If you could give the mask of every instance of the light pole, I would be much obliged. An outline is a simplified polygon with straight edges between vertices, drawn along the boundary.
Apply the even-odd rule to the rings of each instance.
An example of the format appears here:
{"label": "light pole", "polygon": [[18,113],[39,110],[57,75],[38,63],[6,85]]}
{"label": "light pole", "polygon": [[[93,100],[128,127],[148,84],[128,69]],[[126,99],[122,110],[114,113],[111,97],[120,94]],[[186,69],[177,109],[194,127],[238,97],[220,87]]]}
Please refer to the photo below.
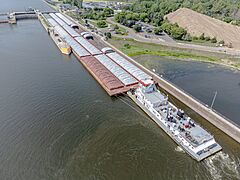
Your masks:
{"label": "light pole", "polygon": [[213,106],[217,95],[217,91],[216,91],[213,98],[211,105],[211,110]]}

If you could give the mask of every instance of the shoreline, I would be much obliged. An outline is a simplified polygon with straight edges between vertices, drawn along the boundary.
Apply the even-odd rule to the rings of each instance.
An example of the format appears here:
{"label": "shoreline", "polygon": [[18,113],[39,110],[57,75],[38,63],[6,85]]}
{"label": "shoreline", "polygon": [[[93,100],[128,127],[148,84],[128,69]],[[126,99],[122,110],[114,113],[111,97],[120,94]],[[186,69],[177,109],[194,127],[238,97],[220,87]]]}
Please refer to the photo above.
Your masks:
{"label": "shoreline", "polygon": [[[115,44],[108,41],[111,44],[119,49],[125,53],[129,56],[134,58],[135,56],[146,55],[162,57],[168,57],[169,59],[173,59],[184,61],[190,61],[194,62],[195,61],[205,63],[209,63],[215,65],[219,65],[232,70],[236,70],[240,72],[240,61],[236,66],[228,63],[220,62],[224,59],[216,58],[214,58],[216,59],[212,61],[207,59],[212,59],[212,57],[206,55],[198,55],[191,53],[185,53],[188,54],[190,57],[192,54],[193,58],[181,58],[174,56],[163,55],[165,56],[150,54],[152,53],[140,53],[137,55],[130,56],[129,53],[125,52],[125,51],[123,48],[119,47]],[[159,46],[160,47],[169,48],[167,45],[163,45],[152,43],[150,43],[140,42],[134,39],[124,38],[118,37],[113,35],[113,38],[109,39],[113,41],[115,41],[112,39],[119,39],[131,42],[135,42],[147,45]],[[50,6],[53,9],[57,11],[59,11],[57,7],[51,4],[44,0],[41,0]],[[182,50],[182,53],[184,53],[187,51],[180,48],[178,48],[170,47],[171,48],[170,49],[172,48],[176,50]],[[190,49],[193,51],[198,51],[202,53],[202,54],[206,54],[209,52],[205,52],[200,50]],[[161,52],[170,53],[175,51],[173,50],[165,50]],[[73,17],[72,17],[74,20],[80,23],[79,20],[78,20]],[[206,60],[200,58],[200,56],[207,58],[205,59]],[[219,53],[212,53],[217,55]],[[197,57],[199,58],[194,58],[194,56]],[[230,60],[225,60],[228,61]],[[86,0],[85,2],[87,2]]]}
{"label": "shoreline", "polygon": [[[157,57],[164,57],[168,58],[168,60],[184,61],[187,62],[194,62],[205,63],[213,65],[218,65],[222,67],[223,68],[228,69],[234,71],[240,72],[240,67],[237,67],[222,63],[218,62],[208,61],[197,59],[190,59],[178,58],[171,56],[160,56],[154,55]],[[153,55],[147,54],[143,54],[138,56],[146,55],[155,56]],[[136,57],[137,56],[132,56],[132,58]],[[159,61],[161,60],[160,58]]]}
{"label": "shoreline", "polygon": [[[145,47],[144,45],[148,46],[146,45],[156,46],[168,48],[167,46],[155,44],[151,43],[152,44],[147,43],[139,42],[133,39],[120,38],[118,37],[116,38],[114,37],[108,41],[111,44],[115,46],[119,49],[125,53],[129,56],[133,58],[136,56],[148,55],[151,56],[166,57],[170,59],[174,59],[182,61],[187,61],[196,62],[209,63],[215,65],[219,65],[232,70],[236,70],[240,72],[240,64],[237,66],[222,62],[220,61],[224,61],[224,58],[218,58],[214,57],[214,58],[207,55],[204,55],[204,52],[200,52],[203,54],[201,55],[198,55],[193,53],[182,51],[185,55],[192,56],[194,56],[191,58],[180,58],[175,55],[165,55],[151,54],[151,52],[147,52],[139,51],[134,55],[129,54],[124,46],[122,47],[121,48],[118,41],[120,40],[125,41],[130,44],[131,42],[136,43],[141,43],[141,44],[143,48]],[[172,50],[159,50],[159,52],[166,53],[179,53],[179,52]],[[209,60],[207,59],[214,59],[213,61]],[[116,43],[112,43],[115,41]],[[225,61],[229,61],[231,60],[227,60]],[[216,55],[218,54],[216,53],[215,53]],[[195,55],[196,58],[194,58]],[[201,58],[202,55],[202,59]]]}

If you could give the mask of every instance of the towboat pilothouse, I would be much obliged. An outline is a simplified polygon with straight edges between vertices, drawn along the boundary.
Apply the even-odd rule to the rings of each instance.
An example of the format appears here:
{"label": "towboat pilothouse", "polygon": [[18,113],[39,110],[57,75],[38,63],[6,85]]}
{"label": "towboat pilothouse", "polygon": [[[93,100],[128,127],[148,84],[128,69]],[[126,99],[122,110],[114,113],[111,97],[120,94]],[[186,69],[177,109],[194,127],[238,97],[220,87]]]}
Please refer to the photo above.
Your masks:
{"label": "towboat pilothouse", "polygon": [[205,130],[193,120],[185,114],[183,110],[179,109],[174,105],[168,101],[168,96],[159,91],[153,81],[148,79],[140,82],[138,88],[127,93],[132,100],[153,119],[173,140],[192,157],[198,161],[202,160],[221,150],[222,148],[215,140],[213,136]]}

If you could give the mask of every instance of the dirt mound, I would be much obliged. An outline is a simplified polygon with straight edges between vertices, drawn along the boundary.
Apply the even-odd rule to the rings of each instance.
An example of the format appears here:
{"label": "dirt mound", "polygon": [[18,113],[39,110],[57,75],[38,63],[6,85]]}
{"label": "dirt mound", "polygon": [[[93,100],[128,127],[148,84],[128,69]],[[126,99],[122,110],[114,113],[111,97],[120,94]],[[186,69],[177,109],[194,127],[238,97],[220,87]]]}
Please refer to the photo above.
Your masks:
{"label": "dirt mound", "polygon": [[171,23],[178,23],[178,25],[184,28],[193,36],[200,36],[204,32],[205,36],[216,37],[218,41],[223,40],[224,40],[226,45],[232,43],[233,47],[236,48],[240,49],[240,27],[238,26],[232,25],[216,19],[210,17],[196,12],[192,10],[185,8],[180,8],[180,9],[167,15],[166,16]]}

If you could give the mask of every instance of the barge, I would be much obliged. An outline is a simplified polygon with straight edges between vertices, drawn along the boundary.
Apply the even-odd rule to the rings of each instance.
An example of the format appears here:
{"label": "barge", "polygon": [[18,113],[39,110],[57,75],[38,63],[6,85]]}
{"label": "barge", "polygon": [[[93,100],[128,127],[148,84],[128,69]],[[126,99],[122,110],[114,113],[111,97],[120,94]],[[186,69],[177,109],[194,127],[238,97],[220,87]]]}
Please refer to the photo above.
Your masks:
{"label": "barge", "polygon": [[185,151],[193,158],[198,161],[200,161],[208,157],[221,150],[222,148],[215,140],[213,136],[205,130],[181,110],[168,101],[168,97],[157,89],[155,83],[151,80],[154,78],[120,54],[111,49],[111,51],[106,51],[107,47],[100,50],[89,42],[84,36],[80,34],[71,27],[72,23],[59,14],[53,13],[49,13],[50,18],[46,18],[53,30],[57,32],[60,37],[71,47],[73,53],[77,58],[106,91],[111,96],[125,93],[144,111],[181,147]]}
{"label": "barge", "polygon": [[52,38],[54,42],[57,46],[61,52],[62,54],[69,55],[71,52],[71,48],[66,42],[66,41],[59,36],[58,32],[54,31],[54,29],[50,29],[49,32],[50,37]]}

